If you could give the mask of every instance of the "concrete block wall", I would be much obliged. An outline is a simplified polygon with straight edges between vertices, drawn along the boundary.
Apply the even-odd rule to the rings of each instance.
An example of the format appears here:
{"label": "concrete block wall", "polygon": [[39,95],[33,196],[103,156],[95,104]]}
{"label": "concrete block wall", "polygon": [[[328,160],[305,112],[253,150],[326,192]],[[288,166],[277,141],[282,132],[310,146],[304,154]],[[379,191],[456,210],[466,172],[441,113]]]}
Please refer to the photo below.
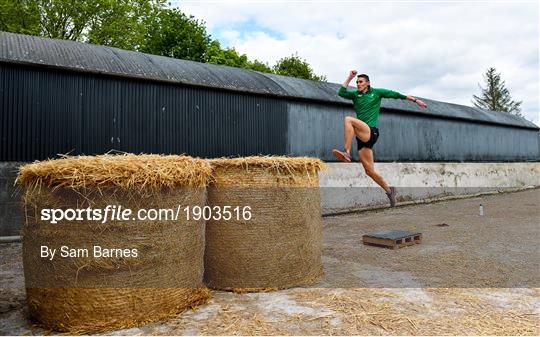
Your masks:
{"label": "concrete block wall", "polygon": [[[398,197],[398,203],[411,203],[478,194],[509,191],[536,187],[540,187],[540,162],[530,163],[375,163],[375,170],[392,186],[397,187]],[[365,175],[363,168],[359,163],[328,163],[328,170],[320,173],[321,199],[323,214],[331,214],[357,210],[384,207],[388,206],[388,200],[384,192],[375,182]]]}

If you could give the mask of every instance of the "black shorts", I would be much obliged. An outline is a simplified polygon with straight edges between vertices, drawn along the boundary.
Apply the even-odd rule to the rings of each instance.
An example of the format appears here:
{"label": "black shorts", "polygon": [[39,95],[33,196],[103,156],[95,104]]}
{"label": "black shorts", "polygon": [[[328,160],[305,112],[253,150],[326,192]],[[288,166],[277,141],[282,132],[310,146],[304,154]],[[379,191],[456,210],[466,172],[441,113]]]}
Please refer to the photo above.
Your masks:
{"label": "black shorts", "polygon": [[362,149],[363,147],[370,148],[370,149],[374,146],[378,139],[379,135],[379,131],[377,127],[370,127],[371,132],[370,133],[370,138],[367,142],[363,142],[357,137],[356,137],[358,148],[358,150]]}

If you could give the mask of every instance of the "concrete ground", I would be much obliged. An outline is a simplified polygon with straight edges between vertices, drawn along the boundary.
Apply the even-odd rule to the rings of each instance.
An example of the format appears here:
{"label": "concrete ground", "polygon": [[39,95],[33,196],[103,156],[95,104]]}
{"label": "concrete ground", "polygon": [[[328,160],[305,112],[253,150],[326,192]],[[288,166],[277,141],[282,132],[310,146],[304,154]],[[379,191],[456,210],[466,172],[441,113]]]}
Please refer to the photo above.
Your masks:
{"label": "concrete ground", "polygon": [[[525,191],[330,217],[324,218],[324,256],[325,278],[315,286],[264,293],[239,294],[215,291],[209,303],[168,320],[140,327],[109,332],[114,335],[394,335],[540,335],[540,189]],[[21,244],[0,244],[0,334],[25,335],[49,333],[35,325],[27,318],[21,257]],[[362,234],[387,229],[402,229],[423,232],[422,244],[394,250],[362,245]],[[485,215],[479,216],[479,204],[483,204]]]}

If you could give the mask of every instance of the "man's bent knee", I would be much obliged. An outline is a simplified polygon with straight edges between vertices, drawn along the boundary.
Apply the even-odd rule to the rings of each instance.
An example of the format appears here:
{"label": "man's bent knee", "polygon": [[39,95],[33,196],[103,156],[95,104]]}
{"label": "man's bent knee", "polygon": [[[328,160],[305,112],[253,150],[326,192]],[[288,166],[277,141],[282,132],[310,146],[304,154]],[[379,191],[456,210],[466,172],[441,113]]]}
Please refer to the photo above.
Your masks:
{"label": "man's bent knee", "polygon": [[365,172],[367,176],[372,177],[376,175],[376,174],[375,170],[369,168],[365,168]]}
{"label": "man's bent knee", "polygon": [[368,163],[364,163],[362,160],[361,163],[363,167],[366,174],[367,175],[371,177],[371,176],[375,174],[375,170],[373,168],[372,169]]}

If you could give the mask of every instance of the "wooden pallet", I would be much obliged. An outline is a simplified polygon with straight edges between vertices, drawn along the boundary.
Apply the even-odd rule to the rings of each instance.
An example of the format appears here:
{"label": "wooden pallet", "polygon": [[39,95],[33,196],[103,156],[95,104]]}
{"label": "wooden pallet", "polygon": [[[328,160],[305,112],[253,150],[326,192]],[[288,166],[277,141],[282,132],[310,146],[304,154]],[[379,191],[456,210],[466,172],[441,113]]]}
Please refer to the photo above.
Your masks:
{"label": "wooden pallet", "polygon": [[367,234],[362,237],[364,245],[378,246],[392,249],[396,249],[421,243],[422,237],[422,233],[413,232],[398,230],[394,230],[392,231],[387,231]]}

